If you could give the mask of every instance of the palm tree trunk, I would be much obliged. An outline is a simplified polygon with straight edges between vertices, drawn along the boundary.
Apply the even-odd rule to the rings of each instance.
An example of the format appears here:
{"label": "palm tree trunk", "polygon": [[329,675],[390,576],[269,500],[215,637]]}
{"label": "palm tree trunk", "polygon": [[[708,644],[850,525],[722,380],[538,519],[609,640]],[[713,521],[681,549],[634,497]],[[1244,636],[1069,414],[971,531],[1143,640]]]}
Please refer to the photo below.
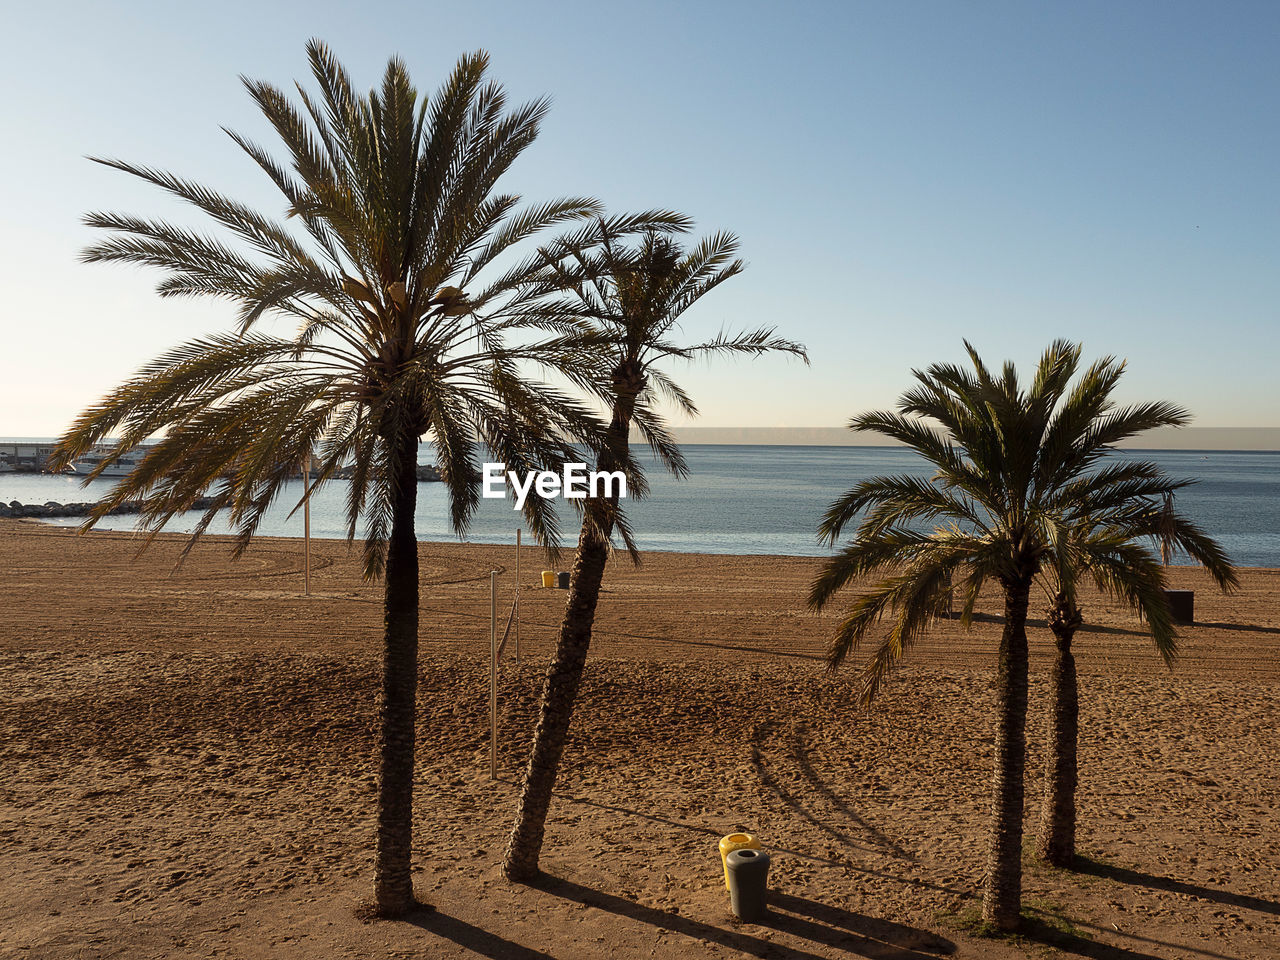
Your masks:
{"label": "palm tree trunk", "polygon": [[1030,581],[1005,585],[1005,622],[998,656],[997,691],[998,726],[996,735],[991,813],[992,819],[989,852],[983,894],[983,918],[1002,932],[1014,931],[1020,924],[1025,751],[1025,723],[1027,707],[1028,651],[1025,627]]}
{"label": "palm tree trunk", "polygon": [[[546,820],[591,639],[593,623],[609,549],[609,538],[617,498],[588,500],[555,656],[546,676],[532,749],[526,768],[514,826],[504,858],[503,869],[507,879],[521,883],[537,876]],[[634,400],[643,384],[638,373],[620,368],[615,374],[615,383],[623,387],[615,404],[609,431],[610,448],[600,455],[600,469],[611,470],[615,462],[610,450],[626,451]]]}
{"label": "palm tree trunk", "polygon": [[1078,619],[1063,621],[1054,610],[1050,616],[1050,625],[1055,635],[1057,653],[1051,675],[1050,705],[1047,719],[1046,742],[1045,791],[1042,809],[1038,854],[1041,859],[1055,866],[1070,867],[1075,860],[1075,848],[1078,721],[1078,690],[1075,661],[1071,646]]}
{"label": "palm tree trunk", "polygon": [[512,881],[528,881],[537,875],[546,819],[590,643],[595,612],[608,554],[608,546],[597,533],[584,524],[570,582],[570,590],[555,657],[545,680],[540,713],[525,774],[514,826],[504,860],[504,873]]}
{"label": "palm tree trunk", "polygon": [[375,903],[378,914],[385,917],[404,914],[415,906],[411,875],[412,855],[412,812],[415,754],[419,592],[419,565],[414,522],[417,492],[417,437],[401,438],[395,451],[393,516],[385,570],[383,683],[380,713],[380,765],[375,876]]}

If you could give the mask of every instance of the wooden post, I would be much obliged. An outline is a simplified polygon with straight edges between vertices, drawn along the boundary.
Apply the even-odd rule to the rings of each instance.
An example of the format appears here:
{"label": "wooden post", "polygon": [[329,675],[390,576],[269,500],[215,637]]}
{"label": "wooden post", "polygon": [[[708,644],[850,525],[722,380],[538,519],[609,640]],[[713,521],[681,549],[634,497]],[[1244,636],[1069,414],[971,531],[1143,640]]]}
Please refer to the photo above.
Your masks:
{"label": "wooden post", "polygon": [[491,653],[490,676],[490,714],[491,732],[490,755],[490,780],[497,780],[497,679],[496,588],[497,570],[492,570],[491,575]]}
{"label": "wooden post", "polygon": [[518,664],[520,658],[520,565],[521,541],[521,528],[517,528],[516,544],[515,585],[515,658]]}
{"label": "wooden post", "polygon": [[305,456],[303,469],[304,491],[304,595],[310,597],[310,529],[309,486],[311,462],[310,449]]}

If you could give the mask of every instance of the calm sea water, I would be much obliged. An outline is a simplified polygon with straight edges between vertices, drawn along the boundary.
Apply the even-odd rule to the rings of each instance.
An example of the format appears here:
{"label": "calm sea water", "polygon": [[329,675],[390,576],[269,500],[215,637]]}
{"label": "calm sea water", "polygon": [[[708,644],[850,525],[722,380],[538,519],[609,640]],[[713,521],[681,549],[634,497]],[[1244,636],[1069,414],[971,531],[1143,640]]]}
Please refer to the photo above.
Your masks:
{"label": "calm sea water", "polygon": [[[714,553],[824,555],[829,551],[817,542],[815,527],[829,503],[860,479],[879,474],[908,473],[929,476],[930,470],[908,449],[884,447],[817,447],[688,445],[684,449],[692,474],[679,482],[650,469],[651,495],[647,501],[629,501],[627,506],[641,549]],[[1280,454],[1263,452],[1185,451],[1130,451],[1120,456],[1153,460],[1173,476],[1198,479],[1199,483],[1178,495],[1177,507],[1220,541],[1237,565],[1280,567]],[[34,503],[92,500],[102,495],[113,481],[97,481],[85,490],[75,478],[0,473],[0,501]],[[464,539],[484,543],[511,543],[520,520],[509,501],[485,500]],[[437,483],[422,483],[419,488],[418,535],[425,540],[455,539],[449,527],[444,487]],[[345,483],[335,482],[312,498],[312,536],[343,537],[342,506]],[[302,514],[286,517],[301,491],[300,481],[287,491],[260,529],[265,536],[302,536]],[[576,542],[576,515],[569,509],[562,512],[566,546]],[[106,518],[99,526],[105,529],[133,529],[133,517]],[[195,520],[183,518],[169,529],[189,531]],[[228,532],[216,523],[210,532]],[[430,460],[424,444],[423,462]]]}

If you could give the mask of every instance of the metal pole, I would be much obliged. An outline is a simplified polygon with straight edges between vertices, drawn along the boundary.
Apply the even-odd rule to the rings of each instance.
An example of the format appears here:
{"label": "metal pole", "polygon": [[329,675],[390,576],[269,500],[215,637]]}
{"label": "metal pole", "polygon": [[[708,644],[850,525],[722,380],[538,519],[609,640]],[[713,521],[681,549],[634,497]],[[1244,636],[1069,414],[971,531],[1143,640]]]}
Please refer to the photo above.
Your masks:
{"label": "metal pole", "polygon": [[310,527],[309,484],[311,457],[309,449],[304,459],[303,475],[304,483],[304,584],[305,597],[310,595]]}
{"label": "metal pole", "polygon": [[491,575],[491,652],[490,675],[490,714],[491,732],[490,755],[490,779],[497,780],[497,679],[496,586],[497,570],[492,570]]}
{"label": "metal pole", "polygon": [[520,564],[521,542],[521,528],[517,528],[516,544],[515,585],[515,658],[518,664],[520,657],[520,612],[519,608],[520,596]]}

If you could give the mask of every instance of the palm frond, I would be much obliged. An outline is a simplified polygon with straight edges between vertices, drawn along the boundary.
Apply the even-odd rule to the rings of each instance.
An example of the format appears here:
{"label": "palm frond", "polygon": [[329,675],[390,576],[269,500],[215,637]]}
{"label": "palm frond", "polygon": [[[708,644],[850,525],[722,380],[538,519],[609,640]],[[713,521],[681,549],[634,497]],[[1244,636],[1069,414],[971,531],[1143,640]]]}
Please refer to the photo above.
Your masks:
{"label": "palm frond", "polygon": [[[664,211],[606,219],[593,198],[579,197],[521,206],[517,196],[497,190],[498,181],[535,137],[549,104],[544,98],[511,107],[501,86],[487,79],[487,54],[468,54],[432,98],[420,98],[402,61],[390,59],[378,85],[362,95],[329,47],[315,39],[306,46],[314,88],[297,87],[296,99],[269,84],[244,79],[245,88],[284,146],[280,158],[239,133],[228,135],[286,198],[288,220],[280,223],[215,190],[157,168],[106,158],[102,163],[152,184],[195,208],[212,230],[112,213],[90,214],[88,223],[108,235],[85,251],[84,259],[157,267],[162,296],[209,296],[233,305],[237,332],[200,338],[163,355],[80,417],[59,444],[57,458],[67,463],[100,442],[114,443],[112,461],[158,435],[138,470],[103,503],[141,497],[143,526],[157,530],[207,491],[236,528],[238,549],[249,543],[307,451],[320,460],[310,494],[348,466],[347,535],[365,535],[365,573],[381,573],[400,468],[392,464],[428,435],[439,453],[454,529],[464,532],[477,505],[477,453],[483,444],[538,468],[603,432],[603,424],[574,398],[543,388],[522,373],[530,364],[573,373],[580,385],[595,387],[608,374],[600,337],[592,344],[576,310],[551,311],[530,289],[546,282],[555,257],[520,250],[549,229],[681,232],[688,218]],[[554,544],[559,530],[554,511],[539,500],[528,519],[535,536]],[[267,315],[288,316],[298,327],[294,338],[263,337],[250,329]],[[660,424],[650,424],[654,442],[682,465]],[[196,537],[209,528],[212,510],[197,523]],[[570,245],[553,240],[545,249],[567,251]],[[542,291],[548,299],[565,289],[552,285]],[[514,256],[517,268],[496,266]],[[539,328],[551,339],[526,336]]]}
{"label": "palm frond", "polygon": [[810,588],[810,606],[821,610],[841,591],[867,577],[882,576],[852,603],[833,640],[829,662],[837,664],[864,639],[873,624],[892,611],[892,625],[863,672],[863,696],[871,697],[920,631],[927,627],[944,573],[949,590],[956,585],[963,600],[962,623],[970,624],[982,586],[994,578],[1006,592],[1027,590],[1034,577],[1041,577],[1050,596],[1078,611],[1078,582],[1087,578],[1144,613],[1159,653],[1171,663],[1176,651],[1175,636],[1163,589],[1163,572],[1149,548],[1154,538],[1175,545],[1202,563],[1225,591],[1239,582],[1223,549],[1190,521],[1156,505],[1193,481],[1171,478],[1151,461],[1103,462],[1114,444],[1149,429],[1187,423],[1187,411],[1165,402],[1117,406],[1112,397],[1126,365],[1112,357],[1101,358],[1078,375],[1081,348],[1060,339],[1045,349],[1030,384],[1024,387],[1012,362],[993,372],[966,340],[970,367],[941,363],[913,373],[917,383],[901,397],[896,410],[864,413],[850,420],[851,429],[871,431],[904,443],[936,468],[934,477],[882,476],[863,480],[830,505],[818,528],[821,539],[832,544],[856,521],[855,536],[821,567]]}

